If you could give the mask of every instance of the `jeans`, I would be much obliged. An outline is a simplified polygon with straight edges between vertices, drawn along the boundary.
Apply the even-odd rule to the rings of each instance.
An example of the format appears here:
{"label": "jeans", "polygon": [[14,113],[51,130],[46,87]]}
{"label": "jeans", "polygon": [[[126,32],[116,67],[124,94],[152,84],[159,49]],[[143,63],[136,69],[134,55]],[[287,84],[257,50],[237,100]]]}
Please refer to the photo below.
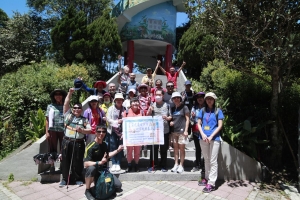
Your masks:
{"label": "jeans", "polygon": [[[117,148],[118,150],[119,145],[121,145],[123,144],[123,140],[120,140],[120,138],[113,130],[111,134],[106,134],[106,141],[108,145],[109,151],[111,152],[116,150]],[[121,151],[111,158],[113,166],[115,164],[120,165],[122,157],[122,155],[123,151]]]}
{"label": "jeans", "polygon": [[210,143],[205,142],[202,140],[200,140],[200,144],[204,158],[205,162],[205,177],[208,181],[208,184],[215,186],[215,183],[217,179],[218,171],[218,162],[217,162],[219,150],[220,148],[220,141],[216,141],[212,140],[211,141]]}

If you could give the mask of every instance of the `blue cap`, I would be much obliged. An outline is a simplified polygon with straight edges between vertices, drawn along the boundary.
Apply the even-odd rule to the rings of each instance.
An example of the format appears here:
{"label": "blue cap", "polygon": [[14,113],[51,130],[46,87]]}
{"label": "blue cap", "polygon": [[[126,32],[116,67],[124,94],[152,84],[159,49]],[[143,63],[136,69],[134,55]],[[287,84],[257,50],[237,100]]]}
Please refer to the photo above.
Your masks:
{"label": "blue cap", "polygon": [[83,85],[83,81],[77,78],[77,79],[74,80],[74,89],[76,90],[80,90],[81,89]]}
{"label": "blue cap", "polygon": [[191,81],[187,80],[186,82],[185,80],[185,85],[192,85]]}

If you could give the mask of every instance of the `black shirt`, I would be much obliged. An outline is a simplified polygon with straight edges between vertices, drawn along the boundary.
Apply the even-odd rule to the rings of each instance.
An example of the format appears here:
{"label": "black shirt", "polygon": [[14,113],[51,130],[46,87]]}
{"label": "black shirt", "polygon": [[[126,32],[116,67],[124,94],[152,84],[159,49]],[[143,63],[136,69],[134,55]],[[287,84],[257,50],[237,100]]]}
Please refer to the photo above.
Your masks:
{"label": "black shirt", "polygon": [[108,157],[109,154],[107,145],[103,140],[102,144],[97,143],[97,142],[94,141],[90,143],[86,148],[84,159],[84,161],[101,161],[106,151]]}

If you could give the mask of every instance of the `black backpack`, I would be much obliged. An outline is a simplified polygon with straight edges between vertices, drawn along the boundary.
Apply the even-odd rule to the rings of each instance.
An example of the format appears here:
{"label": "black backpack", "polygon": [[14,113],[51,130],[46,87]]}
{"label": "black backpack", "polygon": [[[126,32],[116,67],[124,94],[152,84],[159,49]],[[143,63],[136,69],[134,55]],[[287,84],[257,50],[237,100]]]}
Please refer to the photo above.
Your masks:
{"label": "black backpack", "polygon": [[95,195],[96,199],[107,199],[112,196],[115,192],[115,187],[114,178],[112,174],[106,169],[103,169],[103,167],[100,171],[100,176],[98,179],[94,189],[95,189]]}

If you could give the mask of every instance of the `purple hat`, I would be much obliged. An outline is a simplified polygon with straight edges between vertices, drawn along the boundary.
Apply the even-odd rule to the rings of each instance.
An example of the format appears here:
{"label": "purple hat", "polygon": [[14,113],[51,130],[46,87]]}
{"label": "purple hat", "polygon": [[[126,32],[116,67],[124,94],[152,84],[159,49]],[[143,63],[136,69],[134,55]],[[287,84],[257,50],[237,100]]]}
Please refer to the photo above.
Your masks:
{"label": "purple hat", "polygon": [[198,96],[199,95],[205,96],[205,92],[199,92],[195,94],[194,97]]}

